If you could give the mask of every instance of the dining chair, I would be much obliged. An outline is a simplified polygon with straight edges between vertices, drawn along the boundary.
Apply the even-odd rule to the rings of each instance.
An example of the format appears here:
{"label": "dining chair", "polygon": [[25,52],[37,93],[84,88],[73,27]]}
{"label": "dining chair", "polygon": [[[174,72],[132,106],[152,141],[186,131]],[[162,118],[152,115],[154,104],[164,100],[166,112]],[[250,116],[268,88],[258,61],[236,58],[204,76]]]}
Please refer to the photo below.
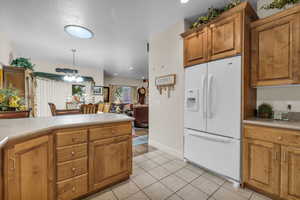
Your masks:
{"label": "dining chair", "polygon": [[96,114],[98,111],[98,104],[84,104],[82,105],[81,105],[80,109],[82,114]]}
{"label": "dining chair", "polygon": [[104,105],[104,103],[100,103],[98,107],[98,112],[103,112],[104,108],[105,103]]}
{"label": "dining chair", "polygon": [[110,112],[111,107],[111,103],[105,103],[104,107],[103,112],[106,113]]}

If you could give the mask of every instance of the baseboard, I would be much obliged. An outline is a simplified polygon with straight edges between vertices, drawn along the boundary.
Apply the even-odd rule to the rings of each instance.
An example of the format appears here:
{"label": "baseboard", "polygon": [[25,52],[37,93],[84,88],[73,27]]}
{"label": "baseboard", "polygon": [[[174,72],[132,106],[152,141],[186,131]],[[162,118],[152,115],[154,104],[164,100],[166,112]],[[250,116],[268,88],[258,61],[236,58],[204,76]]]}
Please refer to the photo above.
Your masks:
{"label": "baseboard", "polygon": [[183,159],[183,152],[181,152],[173,148],[169,148],[171,147],[165,145],[153,140],[149,139],[149,145],[150,145],[160,150],[165,152],[178,158],[179,159]]}

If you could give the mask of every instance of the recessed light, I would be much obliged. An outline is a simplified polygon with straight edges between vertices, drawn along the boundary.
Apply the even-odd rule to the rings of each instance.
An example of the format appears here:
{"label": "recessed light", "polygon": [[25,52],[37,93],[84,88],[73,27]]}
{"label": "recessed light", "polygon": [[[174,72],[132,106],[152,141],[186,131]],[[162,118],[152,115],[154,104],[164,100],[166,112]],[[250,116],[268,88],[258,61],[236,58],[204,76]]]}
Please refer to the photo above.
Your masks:
{"label": "recessed light", "polygon": [[118,76],[118,73],[114,73],[114,76]]}
{"label": "recessed light", "polygon": [[133,67],[129,67],[129,70],[133,70],[134,68]]}
{"label": "recessed light", "polygon": [[93,37],[94,35],[94,33],[92,31],[85,27],[77,25],[66,25],[64,28],[65,32],[74,37],[85,39],[89,39]]}
{"label": "recessed light", "polygon": [[188,3],[190,1],[188,0],[180,0],[182,4]]}
{"label": "recessed light", "polygon": [[145,78],[143,75],[142,79],[144,80]]}

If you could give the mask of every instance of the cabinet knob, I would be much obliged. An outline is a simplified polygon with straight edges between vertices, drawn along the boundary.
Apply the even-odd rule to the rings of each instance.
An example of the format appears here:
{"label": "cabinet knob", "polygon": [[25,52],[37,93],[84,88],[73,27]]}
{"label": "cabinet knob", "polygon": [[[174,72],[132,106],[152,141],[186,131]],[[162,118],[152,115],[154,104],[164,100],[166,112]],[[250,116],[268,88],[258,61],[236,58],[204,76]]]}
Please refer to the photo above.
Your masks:
{"label": "cabinet knob", "polygon": [[76,189],[73,185],[72,191],[75,192],[76,190]]}
{"label": "cabinet knob", "polygon": [[76,170],[76,168],[72,168],[72,171],[75,172]]}
{"label": "cabinet knob", "polygon": [[281,140],[282,140],[282,137],[280,136],[276,139]]}
{"label": "cabinet knob", "polygon": [[74,150],[73,152],[72,150],[71,155],[74,156],[75,154]]}

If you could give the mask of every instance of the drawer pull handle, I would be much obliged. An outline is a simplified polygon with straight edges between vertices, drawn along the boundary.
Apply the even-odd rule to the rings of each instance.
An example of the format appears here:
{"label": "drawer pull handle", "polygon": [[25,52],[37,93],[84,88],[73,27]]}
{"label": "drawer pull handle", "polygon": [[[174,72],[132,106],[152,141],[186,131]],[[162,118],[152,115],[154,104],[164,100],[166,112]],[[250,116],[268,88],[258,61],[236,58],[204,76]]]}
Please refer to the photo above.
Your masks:
{"label": "drawer pull handle", "polygon": [[286,156],[286,152],[284,152],[283,155],[283,162],[286,162],[287,161]]}
{"label": "drawer pull handle", "polygon": [[75,172],[76,170],[76,168],[72,168],[72,171]]}
{"label": "drawer pull handle", "polygon": [[278,152],[275,152],[275,161],[279,160],[278,159]]}
{"label": "drawer pull handle", "polygon": [[282,137],[280,136],[276,139],[281,140],[282,140]]}
{"label": "drawer pull handle", "polygon": [[12,168],[11,169],[12,171],[15,170],[15,159],[11,158],[10,159],[12,162]]}

